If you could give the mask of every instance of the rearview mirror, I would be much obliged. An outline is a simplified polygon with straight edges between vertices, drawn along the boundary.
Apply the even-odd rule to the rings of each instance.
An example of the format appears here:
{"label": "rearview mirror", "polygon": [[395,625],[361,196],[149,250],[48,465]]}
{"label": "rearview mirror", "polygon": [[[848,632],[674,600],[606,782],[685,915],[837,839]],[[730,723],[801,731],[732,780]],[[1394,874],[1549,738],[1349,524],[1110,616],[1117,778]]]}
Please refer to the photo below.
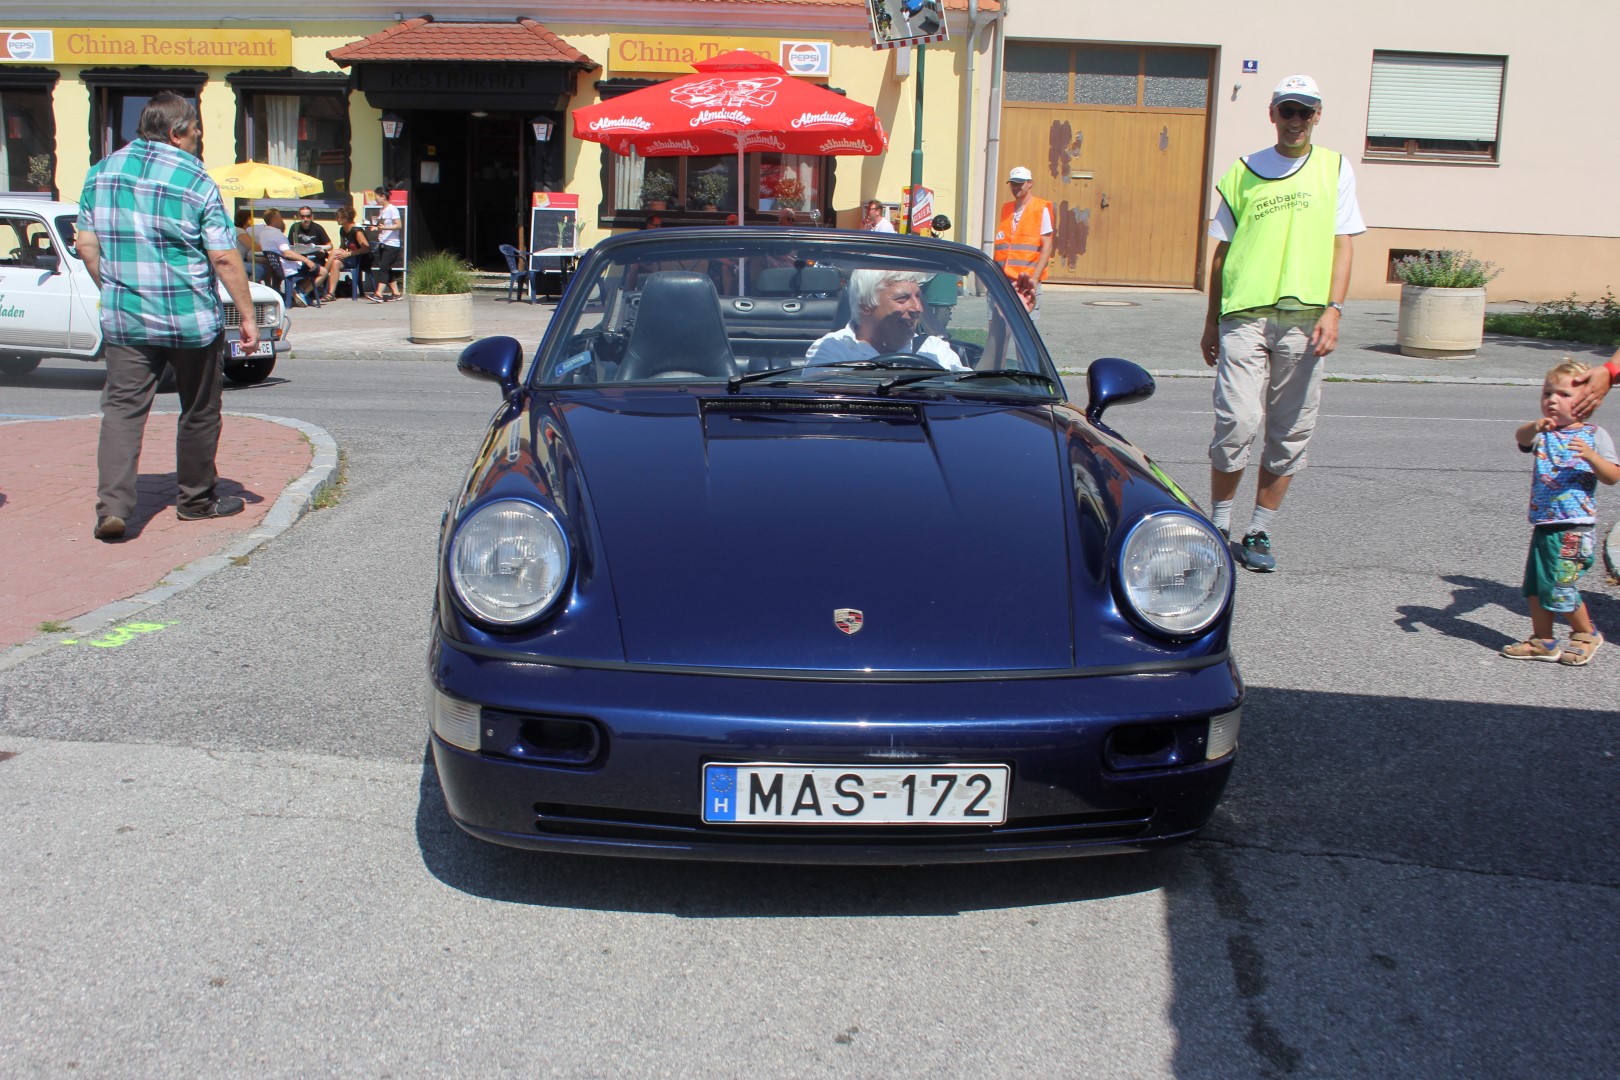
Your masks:
{"label": "rearview mirror", "polygon": [[1135,363],[1119,358],[1106,357],[1094,360],[1087,369],[1088,402],[1085,415],[1094,423],[1099,423],[1105,410],[1113,405],[1130,403],[1146,400],[1155,392],[1156,384],[1151,374]]}
{"label": "rearview mirror", "polygon": [[516,339],[508,336],[496,336],[475,341],[463,350],[457,362],[457,370],[470,377],[495,381],[501,386],[503,395],[509,395],[517,388],[517,373],[523,358],[522,344]]}

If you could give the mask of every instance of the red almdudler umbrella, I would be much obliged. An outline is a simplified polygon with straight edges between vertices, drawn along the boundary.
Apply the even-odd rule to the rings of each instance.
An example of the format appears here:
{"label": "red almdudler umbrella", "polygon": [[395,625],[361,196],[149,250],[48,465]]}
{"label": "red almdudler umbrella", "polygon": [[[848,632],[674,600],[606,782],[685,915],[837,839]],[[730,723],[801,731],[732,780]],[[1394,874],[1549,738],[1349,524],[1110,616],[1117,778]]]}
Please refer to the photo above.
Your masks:
{"label": "red almdudler umbrella", "polygon": [[738,159],[738,221],[744,220],[744,153],[763,150],[810,155],[878,155],[887,148],[887,135],[874,109],[787,74],[782,66],[741,48],[693,65],[696,73],[642,88],[597,104],[572,110],[575,137],[600,143],[620,155],[637,154],[644,157],[713,155],[735,151]]}

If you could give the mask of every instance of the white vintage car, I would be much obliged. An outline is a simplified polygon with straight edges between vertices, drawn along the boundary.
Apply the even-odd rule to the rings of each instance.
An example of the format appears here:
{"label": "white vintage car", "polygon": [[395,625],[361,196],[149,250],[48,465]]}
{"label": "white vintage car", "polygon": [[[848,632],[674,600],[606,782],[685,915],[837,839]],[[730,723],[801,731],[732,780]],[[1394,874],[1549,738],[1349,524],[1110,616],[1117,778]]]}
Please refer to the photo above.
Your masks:
{"label": "white vintage car", "polygon": [[[103,340],[99,314],[99,290],[77,252],[74,242],[78,204],[0,196],[0,372],[15,376],[30,373],[48,356],[94,361],[102,358]],[[258,384],[270,375],[278,355],[289,350],[287,319],[281,297],[272,289],[256,283],[250,285],[261,342],[253,355],[241,357],[237,339],[242,316],[221,286],[218,293],[223,304],[228,344],[224,367],[225,379],[235,384]]]}

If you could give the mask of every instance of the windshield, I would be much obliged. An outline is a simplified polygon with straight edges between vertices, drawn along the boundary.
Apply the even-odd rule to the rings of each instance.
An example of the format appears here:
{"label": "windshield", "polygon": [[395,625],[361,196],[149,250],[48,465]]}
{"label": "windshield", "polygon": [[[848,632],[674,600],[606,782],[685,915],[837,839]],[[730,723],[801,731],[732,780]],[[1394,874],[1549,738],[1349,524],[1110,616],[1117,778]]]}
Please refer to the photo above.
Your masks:
{"label": "windshield", "polygon": [[972,388],[972,392],[1050,398],[1062,392],[1029,334],[1027,317],[998,269],[976,251],[948,243],[894,243],[873,236],[734,228],[661,231],[609,249],[612,254],[587,266],[590,277],[573,282],[535,379],[541,384],[582,385],[714,380],[735,390],[745,384],[869,385],[885,393],[905,389]]}

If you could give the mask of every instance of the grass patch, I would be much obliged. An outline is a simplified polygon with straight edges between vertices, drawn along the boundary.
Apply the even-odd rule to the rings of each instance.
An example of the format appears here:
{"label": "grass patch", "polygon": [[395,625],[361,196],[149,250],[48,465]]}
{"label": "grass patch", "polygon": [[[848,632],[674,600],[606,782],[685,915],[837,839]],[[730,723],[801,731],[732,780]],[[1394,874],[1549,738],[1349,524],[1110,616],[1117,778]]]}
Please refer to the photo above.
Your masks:
{"label": "grass patch", "polygon": [[48,634],[54,634],[68,631],[70,627],[68,623],[52,620],[48,620],[41,623],[38,628],[40,632]]}
{"label": "grass patch", "polygon": [[329,483],[316,494],[312,504],[313,510],[324,510],[336,505],[341,501],[347,481],[346,452],[340,448],[338,452],[338,462],[336,470]]}
{"label": "grass patch", "polygon": [[1493,313],[1486,316],[1484,329],[1493,333],[1600,345],[1608,347],[1620,346],[1620,302],[1610,289],[1601,300],[1579,302],[1572,296],[1563,300],[1540,303],[1528,313]]}
{"label": "grass patch", "polygon": [[249,555],[233,556],[230,561],[233,566],[240,567],[244,567],[249,565],[250,559]]}
{"label": "grass patch", "polygon": [[947,332],[952,339],[981,346],[987,345],[988,330],[981,328],[953,328]]}

